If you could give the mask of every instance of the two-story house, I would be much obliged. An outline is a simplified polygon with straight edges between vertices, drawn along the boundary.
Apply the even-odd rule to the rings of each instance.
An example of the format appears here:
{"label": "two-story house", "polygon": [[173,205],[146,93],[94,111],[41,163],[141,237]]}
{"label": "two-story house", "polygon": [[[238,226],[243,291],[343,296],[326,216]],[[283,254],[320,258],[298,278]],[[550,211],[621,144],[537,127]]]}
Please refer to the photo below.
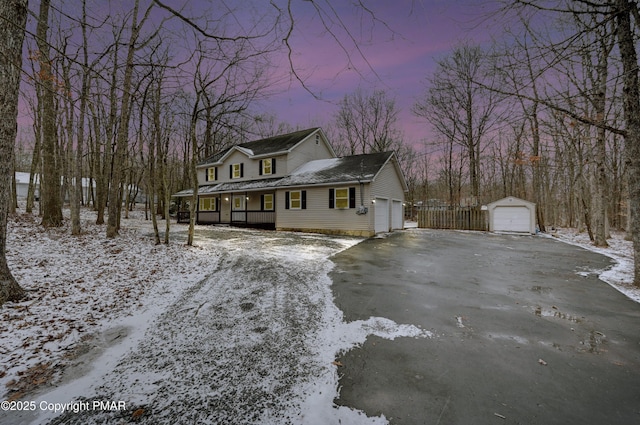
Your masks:
{"label": "two-story house", "polygon": [[[198,200],[196,221],[200,224],[226,224],[276,229],[365,236],[402,228],[404,224],[403,211],[404,193],[408,190],[394,152],[387,152],[343,157],[337,158],[320,127],[235,145],[204,160],[197,166],[198,180]],[[178,193],[173,197],[189,197],[193,195],[192,188]],[[178,221],[187,221],[188,215],[181,213]]]}

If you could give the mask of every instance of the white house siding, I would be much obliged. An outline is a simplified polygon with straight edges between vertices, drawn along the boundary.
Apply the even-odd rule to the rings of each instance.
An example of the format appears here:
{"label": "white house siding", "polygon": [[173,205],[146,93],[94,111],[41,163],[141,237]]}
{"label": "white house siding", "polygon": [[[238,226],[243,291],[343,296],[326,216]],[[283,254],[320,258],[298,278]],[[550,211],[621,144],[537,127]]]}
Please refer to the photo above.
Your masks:
{"label": "white house siding", "polygon": [[[285,192],[299,189],[282,189],[278,191],[276,205],[276,230],[289,230],[306,231],[333,234],[347,234],[359,236],[371,236],[374,228],[370,226],[369,214],[360,215],[356,214],[357,208],[339,209],[329,209],[329,189],[335,186],[323,186],[306,189],[307,209],[294,210],[285,208]],[[356,205],[360,206],[360,187],[357,183],[350,185],[338,185],[334,187],[356,187]]]}
{"label": "white house siding", "polygon": [[[297,168],[306,163],[313,160],[334,158],[334,156],[328,147],[327,143],[323,139],[323,138],[319,131],[312,134],[288,154],[286,168],[285,174],[289,174]],[[316,133],[319,137],[317,145],[316,143]]]}

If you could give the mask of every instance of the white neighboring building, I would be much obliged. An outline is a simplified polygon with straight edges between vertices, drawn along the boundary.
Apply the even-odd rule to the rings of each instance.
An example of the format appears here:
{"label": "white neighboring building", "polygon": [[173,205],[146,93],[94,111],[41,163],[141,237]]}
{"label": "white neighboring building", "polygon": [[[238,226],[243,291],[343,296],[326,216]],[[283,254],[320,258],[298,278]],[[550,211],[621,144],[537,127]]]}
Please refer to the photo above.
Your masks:
{"label": "white neighboring building", "polygon": [[[30,173],[22,172],[15,172],[17,195],[18,199],[27,199],[28,189],[29,183]],[[39,192],[39,176],[38,174],[35,175],[36,195],[37,199]]]}
{"label": "white neighboring building", "polygon": [[[22,172],[16,172],[16,187],[17,195],[18,199],[26,199],[28,194],[28,190],[29,184],[30,173]],[[90,196],[89,178],[83,178],[82,181],[83,199],[88,200]],[[35,191],[35,196],[37,200],[39,198],[40,186],[40,175],[36,173],[34,177]],[[95,182],[91,182],[94,189],[95,187]]]}
{"label": "white neighboring building", "polygon": [[487,205],[489,213],[489,230],[493,232],[503,232],[532,234],[536,234],[536,207],[535,203],[511,196],[495,201]]}

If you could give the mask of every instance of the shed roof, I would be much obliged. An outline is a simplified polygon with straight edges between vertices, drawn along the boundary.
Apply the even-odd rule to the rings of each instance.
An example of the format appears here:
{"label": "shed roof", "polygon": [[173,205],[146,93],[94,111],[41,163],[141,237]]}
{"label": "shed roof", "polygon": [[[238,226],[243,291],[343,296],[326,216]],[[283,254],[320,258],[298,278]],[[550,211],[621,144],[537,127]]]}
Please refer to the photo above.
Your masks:
{"label": "shed roof", "polygon": [[486,205],[488,208],[492,208],[496,206],[500,206],[511,205],[509,206],[520,205],[535,206],[535,203],[519,198],[512,196],[508,196],[495,201],[494,201]]}

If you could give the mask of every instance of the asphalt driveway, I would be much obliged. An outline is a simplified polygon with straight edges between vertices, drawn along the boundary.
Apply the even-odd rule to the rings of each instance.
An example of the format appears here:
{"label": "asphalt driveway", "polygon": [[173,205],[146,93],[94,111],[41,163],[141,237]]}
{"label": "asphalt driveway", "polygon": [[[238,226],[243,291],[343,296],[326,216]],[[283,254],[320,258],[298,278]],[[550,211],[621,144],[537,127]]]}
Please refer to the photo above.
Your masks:
{"label": "asphalt driveway", "polygon": [[363,410],[369,415],[383,415],[393,424],[640,424],[640,306],[601,281],[593,271],[611,266],[611,260],[601,255],[548,238],[416,229],[397,233],[383,239],[370,239],[332,257],[336,266],[331,275],[336,302],[348,322],[378,316],[430,330],[435,336],[427,339],[399,338],[392,341],[370,336],[362,347],[345,353],[339,360],[342,364],[338,404]]}

